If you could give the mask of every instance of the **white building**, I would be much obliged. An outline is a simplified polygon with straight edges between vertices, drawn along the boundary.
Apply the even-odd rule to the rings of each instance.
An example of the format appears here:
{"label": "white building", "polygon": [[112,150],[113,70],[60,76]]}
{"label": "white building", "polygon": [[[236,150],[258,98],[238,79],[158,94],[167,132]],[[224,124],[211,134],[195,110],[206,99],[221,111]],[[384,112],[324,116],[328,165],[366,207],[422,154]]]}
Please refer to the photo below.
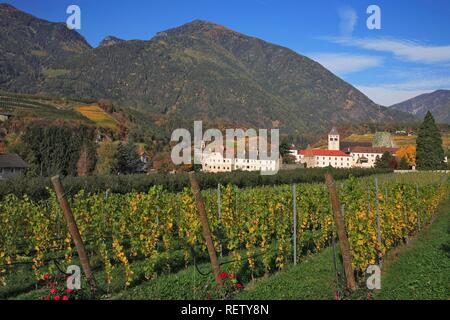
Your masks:
{"label": "white building", "polygon": [[308,168],[317,167],[326,167],[331,166],[335,168],[350,168],[354,167],[367,168],[373,168],[378,157],[380,159],[385,152],[389,152],[394,155],[398,149],[396,148],[385,148],[361,147],[359,146],[347,148],[346,150],[340,150],[340,136],[336,128],[334,126],[328,135],[328,149],[312,149],[298,150],[295,155],[297,163],[304,163]]}
{"label": "white building", "polygon": [[230,158],[224,157],[221,152],[205,152],[204,150],[204,155],[202,159],[202,170],[206,172],[216,173],[221,172],[229,172],[237,170],[246,171],[278,171],[280,160],[265,160],[259,159],[237,158]]}
{"label": "white building", "polygon": [[375,166],[375,163],[377,159],[382,157],[385,152],[390,152],[393,156],[397,152],[398,148],[389,148],[381,147],[377,148],[371,147],[360,147],[351,147],[346,150],[352,157],[353,163],[355,167],[367,168],[371,168]]}
{"label": "white building", "polygon": [[306,149],[304,150],[299,150],[298,153],[300,157],[300,163],[304,163],[309,168],[319,167],[320,168],[331,166],[335,168],[351,168],[353,164],[352,157],[342,151],[338,150],[311,149]]}

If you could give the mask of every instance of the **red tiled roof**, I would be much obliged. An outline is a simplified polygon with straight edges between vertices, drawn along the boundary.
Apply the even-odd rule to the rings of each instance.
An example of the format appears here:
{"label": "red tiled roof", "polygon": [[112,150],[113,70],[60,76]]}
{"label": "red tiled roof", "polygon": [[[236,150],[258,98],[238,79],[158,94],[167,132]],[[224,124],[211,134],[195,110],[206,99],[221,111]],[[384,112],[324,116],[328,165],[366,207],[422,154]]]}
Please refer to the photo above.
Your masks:
{"label": "red tiled roof", "polygon": [[351,156],[347,154],[342,151],[338,150],[332,150],[314,149],[306,149],[302,150],[299,150],[299,154],[301,155],[312,156],[321,156],[340,157],[349,157]]}
{"label": "red tiled roof", "polygon": [[373,153],[382,154],[385,152],[389,152],[393,154],[394,154],[400,149],[396,148],[378,147],[365,147],[357,146],[355,147],[350,147],[349,150],[350,152],[355,153]]}

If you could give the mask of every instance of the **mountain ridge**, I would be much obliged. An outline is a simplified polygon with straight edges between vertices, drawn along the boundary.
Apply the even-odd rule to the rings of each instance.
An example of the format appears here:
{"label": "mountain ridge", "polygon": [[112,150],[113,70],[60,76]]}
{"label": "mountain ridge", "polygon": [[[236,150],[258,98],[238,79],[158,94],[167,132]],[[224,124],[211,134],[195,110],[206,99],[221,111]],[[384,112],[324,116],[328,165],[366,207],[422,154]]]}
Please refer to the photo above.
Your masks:
{"label": "mountain ridge", "polygon": [[404,112],[407,112],[423,119],[428,111],[431,111],[436,121],[441,123],[450,124],[450,90],[439,89],[430,93],[423,94],[412,98],[397,104],[391,106],[390,108]]}
{"label": "mountain ridge", "polygon": [[[13,41],[0,37],[0,50],[6,61],[0,60],[0,70],[5,70],[5,79],[0,78],[0,88],[16,92],[54,94],[76,98],[109,99],[125,106],[145,110],[156,117],[179,125],[200,119],[215,125],[226,123],[238,126],[280,128],[293,132],[325,130],[334,124],[349,122],[385,122],[403,120],[411,121],[413,117],[377,105],[355,88],[314,61],[289,49],[232,30],[226,27],[204,20],[197,20],[158,33],[149,40],[115,41],[119,38],[112,38],[113,45],[101,45],[93,49],[81,35],[73,31],[60,31],[57,23],[44,22],[37,18],[30,23],[48,31],[50,23],[54,35],[52,43],[37,43],[42,50],[46,51],[48,58],[28,59],[26,54],[10,57]],[[28,24],[23,24],[23,16],[7,17],[0,7],[0,16],[29,33]],[[24,48],[34,47],[35,41],[19,33]],[[12,35],[8,27],[0,24],[0,31]],[[21,60],[21,72],[19,76],[13,72]]]}

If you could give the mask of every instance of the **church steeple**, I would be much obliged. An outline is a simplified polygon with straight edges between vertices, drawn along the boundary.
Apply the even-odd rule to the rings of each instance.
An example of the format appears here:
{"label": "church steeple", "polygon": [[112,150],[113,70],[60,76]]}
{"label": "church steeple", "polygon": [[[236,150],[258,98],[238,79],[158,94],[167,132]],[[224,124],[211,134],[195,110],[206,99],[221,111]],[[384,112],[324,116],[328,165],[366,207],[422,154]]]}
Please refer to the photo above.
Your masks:
{"label": "church steeple", "polygon": [[340,150],[340,138],[339,133],[336,128],[334,126],[328,135],[328,150]]}

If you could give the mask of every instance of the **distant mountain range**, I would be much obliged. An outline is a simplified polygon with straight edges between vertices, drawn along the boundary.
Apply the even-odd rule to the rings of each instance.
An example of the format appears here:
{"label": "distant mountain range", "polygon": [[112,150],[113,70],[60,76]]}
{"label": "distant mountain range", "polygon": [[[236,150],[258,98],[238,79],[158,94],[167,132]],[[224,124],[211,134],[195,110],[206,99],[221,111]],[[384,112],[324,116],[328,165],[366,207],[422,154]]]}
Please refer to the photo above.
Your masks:
{"label": "distant mountain range", "polygon": [[158,34],[149,41],[126,41],[113,37],[107,37],[98,48],[92,48],[78,32],[68,30],[64,24],[44,21],[5,4],[0,4],[0,89],[12,92],[55,95],[79,99],[109,99],[125,107],[141,109],[163,121],[178,123],[187,123],[194,119],[217,125],[230,124],[242,127],[279,128],[291,133],[322,132],[329,129],[333,124],[406,121],[415,121],[415,117],[405,113],[377,105],[354,87],[339,78],[316,62],[289,49],[272,44],[256,38],[244,35],[213,23],[198,20]]}
{"label": "distant mountain range", "polygon": [[391,108],[401,111],[410,113],[422,119],[426,116],[427,111],[431,111],[435,119],[438,123],[450,124],[450,90],[438,90],[431,93],[423,94],[398,104],[393,105]]}

